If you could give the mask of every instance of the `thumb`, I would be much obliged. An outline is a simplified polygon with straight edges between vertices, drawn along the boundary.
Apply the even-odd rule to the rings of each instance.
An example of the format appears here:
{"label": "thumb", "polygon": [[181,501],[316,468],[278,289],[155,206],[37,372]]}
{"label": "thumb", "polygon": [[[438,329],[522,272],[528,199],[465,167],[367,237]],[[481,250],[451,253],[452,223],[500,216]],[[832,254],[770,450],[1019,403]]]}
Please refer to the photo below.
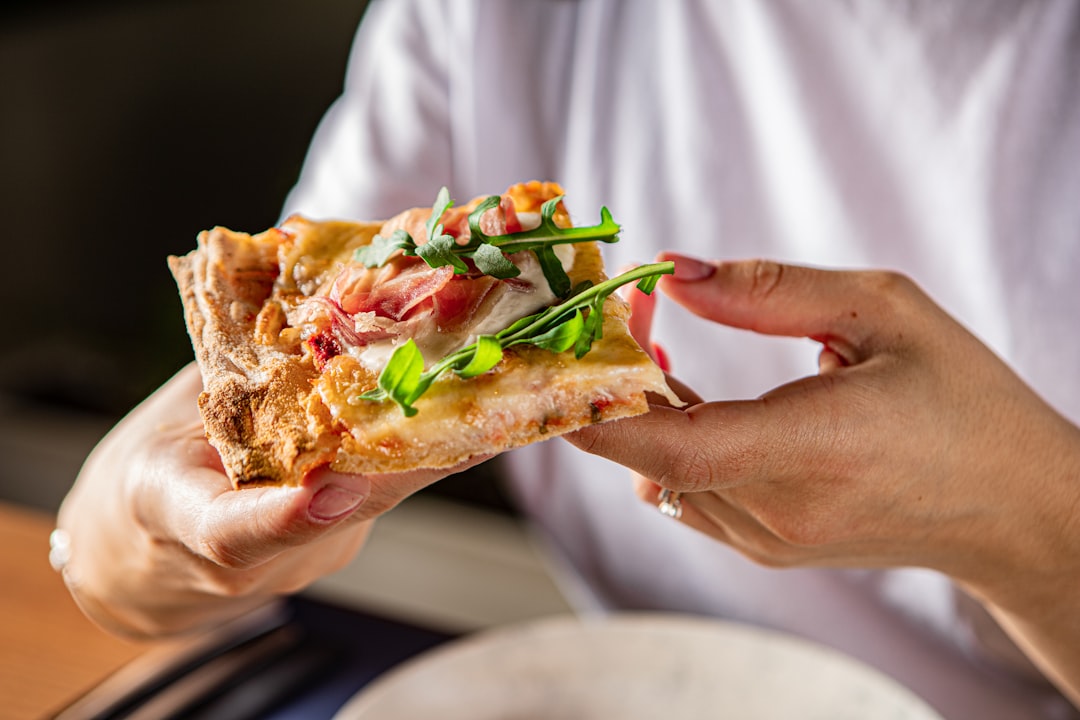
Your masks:
{"label": "thumb", "polygon": [[238,569],[255,567],[269,561],[287,549],[312,542],[356,512],[371,493],[369,478],[361,475],[347,475],[321,469],[311,472],[301,486],[268,486],[234,490],[220,486],[220,476],[206,470],[203,483],[199,481],[200,471],[192,472],[179,503],[169,503],[174,509],[166,513],[174,534],[192,551],[223,567]]}
{"label": "thumb", "polygon": [[324,467],[310,472],[300,487],[285,486],[257,487],[233,490],[219,469],[204,466],[192,469],[183,483],[169,483],[169,497],[159,497],[158,507],[164,506],[170,531],[195,553],[223,567],[239,569],[261,565],[287,550],[312,542],[342,525],[371,520],[390,509],[410,495],[450,474],[483,462],[489,456],[477,456],[451,468],[417,470],[403,473],[362,475],[337,473]]}
{"label": "thumb", "polygon": [[762,449],[769,446],[761,438],[775,426],[763,422],[763,409],[756,403],[748,402],[702,403],[684,409],[652,406],[646,414],[591,426],[566,435],[566,439],[583,451],[612,460],[664,487],[683,492],[699,492],[740,484],[760,475],[771,459]]}

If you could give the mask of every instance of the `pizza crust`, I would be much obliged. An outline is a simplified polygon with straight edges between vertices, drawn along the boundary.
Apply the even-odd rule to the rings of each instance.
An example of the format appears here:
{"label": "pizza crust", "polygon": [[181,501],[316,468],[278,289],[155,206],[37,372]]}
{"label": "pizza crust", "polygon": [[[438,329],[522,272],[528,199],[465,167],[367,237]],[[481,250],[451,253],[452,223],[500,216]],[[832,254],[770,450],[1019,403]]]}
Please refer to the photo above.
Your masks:
{"label": "pizza crust", "polygon": [[[370,242],[382,223],[318,222],[298,217],[256,236],[218,228],[200,234],[197,248],[186,256],[168,258],[183,300],[186,322],[205,385],[198,401],[210,443],[218,450],[234,487],[265,484],[299,484],[307,473],[324,464],[340,472],[385,473],[454,466],[472,457],[488,455],[547,439],[591,424],[647,412],[646,392],[660,393],[677,403],[662,373],[627,332],[628,305],[614,294],[606,300],[603,336],[580,361],[570,352],[557,354],[530,346],[514,346],[491,372],[467,380],[445,372],[415,404],[418,414],[406,418],[396,403],[363,401],[358,396],[375,385],[377,375],[349,354],[336,355],[319,368],[300,337],[300,329],[287,326],[286,308],[297,299],[324,291],[356,247]],[[600,251],[591,243],[579,244],[569,274],[573,282],[604,280]],[[517,205],[537,204],[562,191],[554,184],[528,183],[510,189]]]}
{"label": "pizza crust", "polygon": [[312,364],[278,346],[259,341],[256,321],[271,292],[278,268],[275,248],[264,240],[217,228],[200,234],[198,249],[184,257],[169,257],[169,265],[178,284],[185,309],[185,318],[205,387],[198,401],[209,441],[218,450],[234,486],[257,484],[297,484],[309,470],[332,461],[339,444],[332,420],[324,408],[306,402],[317,374]]}

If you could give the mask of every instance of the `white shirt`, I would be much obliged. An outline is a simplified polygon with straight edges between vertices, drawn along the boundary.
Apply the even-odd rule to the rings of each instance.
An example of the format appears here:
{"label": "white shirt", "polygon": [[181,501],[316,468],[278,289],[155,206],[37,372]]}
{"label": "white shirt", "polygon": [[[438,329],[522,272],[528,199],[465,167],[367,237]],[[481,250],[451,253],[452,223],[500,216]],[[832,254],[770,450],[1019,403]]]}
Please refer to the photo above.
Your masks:
{"label": "white shirt", "polygon": [[[326,115],[287,209],[318,217],[380,218],[431,201],[442,184],[460,201],[533,178],[560,181],[577,223],[591,224],[603,204],[624,227],[621,243],[604,249],[609,268],[651,259],[662,248],[715,258],[763,257],[828,267],[886,267],[909,274],[1066,416],[1080,422],[1080,128],[1080,3],[1064,0],[962,2],[947,0],[798,2],[639,0],[374,0],[356,39],[343,96]],[[826,643],[890,673],[950,718],[1071,717],[1069,706],[1046,684],[1017,672],[974,635],[988,627],[942,576],[923,570],[769,570],[658,514],[634,497],[624,469],[551,441],[509,454],[522,500],[605,607],[675,609],[775,627]],[[676,374],[710,399],[747,398],[816,370],[817,347],[811,341],[762,337],[709,324],[662,300],[654,332],[674,360]]]}

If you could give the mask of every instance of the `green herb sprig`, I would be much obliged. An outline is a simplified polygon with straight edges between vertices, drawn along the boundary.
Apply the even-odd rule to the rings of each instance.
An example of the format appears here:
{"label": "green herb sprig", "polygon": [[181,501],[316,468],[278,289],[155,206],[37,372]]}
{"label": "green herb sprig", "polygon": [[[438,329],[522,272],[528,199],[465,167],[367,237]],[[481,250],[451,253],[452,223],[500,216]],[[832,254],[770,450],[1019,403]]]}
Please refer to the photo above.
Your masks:
{"label": "green herb sprig", "polygon": [[423,358],[414,341],[410,339],[394,351],[378,379],[377,387],[359,396],[362,400],[379,401],[394,400],[408,418],[418,413],[414,404],[440,375],[449,370],[464,378],[474,377],[493,369],[501,360],[505,349],[515,345],[528,344],[557,353],[573,349],[576,358],[581,359],[591,349],[592,343],[602,337],[603,316],[602,307],[607,298],[620,287],[636,281],[639,289],[648,294],[652,293],[661,275],[673,273],[674,268],[672,261],[643,265],[596,285],[586,282],[577,287],[570,298],[561,303],[520,319],[493,335],[482,335],[476,342],[444,357],[425,371]]}
{"label": "green herb sprig", "polygon": [[368,267],[381,267],[398,251],[407,256],[420,256],[432,268],[451,265],[457,275],[471,271],[464,259],[469,259],[480,273],[500,279],[516,278],[521,271],[507,256],[518,252],[532,251],[538,259],[545,278],[556,297],[565,298],[571,290],[570,281],[554,250],[556,245],[593,241],[609,243],[617,242],[621,227],[614,222],[607,208],[601,207],[601,222],[595,226],[563,228],[556,225],[553,218],[562,196],[550,199],[542,205],[540,225],[533,229],[496,236],[486,235],[479,227],[481,215],[499,205],[501,198],[497,195],[486,198],[468,217],[470,236],[468,242],[459,244],[455,238],[443,232],[442,216],[454,204],[444,186],[438,194],[425,227],[427,234],[426,242],[419,246],[404,228],[396,230],[389,236],[376,236],[370,244],[355,250],[354,259]]}

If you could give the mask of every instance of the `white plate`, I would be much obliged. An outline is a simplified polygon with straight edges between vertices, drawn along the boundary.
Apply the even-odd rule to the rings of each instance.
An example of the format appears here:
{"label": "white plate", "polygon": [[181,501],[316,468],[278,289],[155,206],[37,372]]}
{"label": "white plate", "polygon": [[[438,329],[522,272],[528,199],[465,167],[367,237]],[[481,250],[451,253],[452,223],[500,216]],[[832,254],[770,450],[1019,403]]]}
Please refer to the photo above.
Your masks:
{"label": "white plate", "polygon": [[519,720],[549,718],[584,720],[654,720],[658,718],[736,718],[740,720],[845,719],[940,720],[922,700],[889,678],[834,651],[776,633],[718,621],[679,616],[634,614],[602,619],[555,618],[481,633],[443,646],[403,664],[369,685],[343,707],[334,720],[412,720],[419,717],[446,720]]}

